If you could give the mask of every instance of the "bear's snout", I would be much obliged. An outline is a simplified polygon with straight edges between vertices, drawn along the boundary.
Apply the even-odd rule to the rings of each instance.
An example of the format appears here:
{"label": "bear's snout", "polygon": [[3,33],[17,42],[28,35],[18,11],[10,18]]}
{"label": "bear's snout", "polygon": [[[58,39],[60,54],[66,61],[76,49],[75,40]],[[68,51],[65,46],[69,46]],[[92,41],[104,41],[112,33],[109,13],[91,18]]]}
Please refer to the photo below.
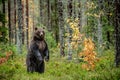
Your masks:
{"label": "bear's snout", "polygon": [[43,32],[40,32],[40,36],[43,36]]}

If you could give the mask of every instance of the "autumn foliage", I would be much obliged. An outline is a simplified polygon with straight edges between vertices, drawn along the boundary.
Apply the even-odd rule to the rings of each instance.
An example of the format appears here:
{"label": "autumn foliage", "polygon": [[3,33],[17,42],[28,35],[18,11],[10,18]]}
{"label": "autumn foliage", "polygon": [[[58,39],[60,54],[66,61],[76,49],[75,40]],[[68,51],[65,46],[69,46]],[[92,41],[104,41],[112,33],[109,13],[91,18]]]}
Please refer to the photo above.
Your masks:
{"label": "autumn foliage", "polygon": [[96,56],[95,48],[95,44],[93,42],[90,38],[87,39],[86,37],[83,43],[84,45],[83,51],[79,53],[79,56],[84,58],[83,59],[86,63],[85,62],[82,66],[83,69],[89,70],[93,70],[95,67],[95,63],[99,60]]}
{"label": "autumn foliage", "polygon": [[72,30],[72,35],[70,35],[70,33],[65,34],[68,36],[72,36],[72,42],[71,43],[72,49],[77,49],[80,44],[81,46],[82,42],[84,47],[83,50],[83,51],[79,53],[79,56],[82,57],[85,63],[83,65],[82,63],[82,68],[88,70],[93,70],[95,68],[95,64],[98,60],[98,58],[96,56],[95,48],[95,44],[93,42],[90,38],[87,39],[86,37],[83,42],[82,40],[85,36],[84,35],[80,33],[78,25],[79,21],[78,19],[73,20],[69,19],[67,19],[67,22]]}
{"label": "autumn foliage", "polygon": [[[70,19],[66,19],[68,20],[66,21],[72,30],[72,33],[71,37],[72,35],[72,39],[71,42],[72,40],[71,45],[73,49],[79,48],[78,47],[81,40],[82,40],[83,34],[80,33],[78,25],[79,23],[79,19],[77,18],[74,20]],[[70,33],[65,34],[68,36],[70,36]]]}
{"label": "autumn foliage", "polygon": [[12,51],[8,51],[7,53],[6,51],[6,56],[1,58],[0,59],[0,64],[1,64],[7,61],[9,58],[13,53]]}

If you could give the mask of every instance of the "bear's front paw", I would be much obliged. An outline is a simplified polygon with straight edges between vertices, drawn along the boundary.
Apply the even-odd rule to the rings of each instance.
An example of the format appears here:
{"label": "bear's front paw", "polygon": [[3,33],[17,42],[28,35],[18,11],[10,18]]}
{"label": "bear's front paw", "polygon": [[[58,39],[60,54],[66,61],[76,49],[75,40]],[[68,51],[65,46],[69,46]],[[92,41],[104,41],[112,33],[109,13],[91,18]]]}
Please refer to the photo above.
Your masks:
{"label": "bear's front paw", "polygon": [[49,60],[49,58],[45,57],[45,61],[48,62]]}

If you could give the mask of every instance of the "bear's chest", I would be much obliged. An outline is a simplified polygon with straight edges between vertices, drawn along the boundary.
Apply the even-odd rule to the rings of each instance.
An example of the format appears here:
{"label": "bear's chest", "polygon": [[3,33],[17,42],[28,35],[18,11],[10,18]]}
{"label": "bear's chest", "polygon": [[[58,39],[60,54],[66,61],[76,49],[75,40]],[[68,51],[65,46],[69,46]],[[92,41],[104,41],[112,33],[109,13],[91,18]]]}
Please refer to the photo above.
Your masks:
{"label": "bear's chest", "polygon": [[45,50],[46,45],[44,41],[40,41],[38,42],[37,43],[37,44],[41,53],[42,52]]}

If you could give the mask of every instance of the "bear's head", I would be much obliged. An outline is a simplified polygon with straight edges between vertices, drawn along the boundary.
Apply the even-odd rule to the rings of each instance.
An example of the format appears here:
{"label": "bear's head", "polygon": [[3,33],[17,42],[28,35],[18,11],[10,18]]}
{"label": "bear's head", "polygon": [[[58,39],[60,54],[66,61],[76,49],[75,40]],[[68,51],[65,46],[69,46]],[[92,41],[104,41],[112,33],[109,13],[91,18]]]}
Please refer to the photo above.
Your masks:
{"label": "bear's head", "polygon": [[36,27],[34,33],[34,38],[33,36],[34,40],[44,40],[45,33],[44,30],[45,29],[39,28]]}

